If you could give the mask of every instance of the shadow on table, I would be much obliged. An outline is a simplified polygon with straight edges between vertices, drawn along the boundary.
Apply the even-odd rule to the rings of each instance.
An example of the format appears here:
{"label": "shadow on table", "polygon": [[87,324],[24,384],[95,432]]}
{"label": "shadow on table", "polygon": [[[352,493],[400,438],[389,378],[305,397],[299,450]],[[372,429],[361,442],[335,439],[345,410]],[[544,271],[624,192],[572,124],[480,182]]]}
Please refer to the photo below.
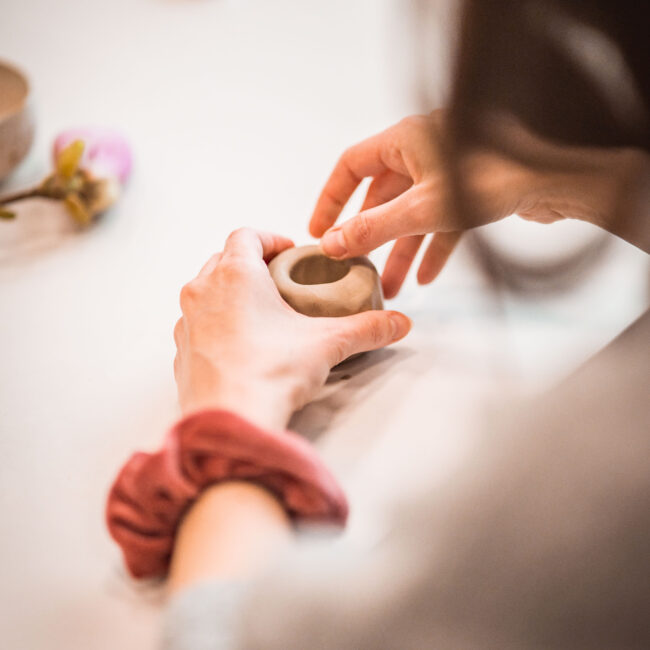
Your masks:
{"label": "shadow on table", "polygon": [[[290,429],[298,432],[311,441],[318,439],[328,428],[334,415],[350,404],[360,399],[367,399],[369,394],[377,390],[384,382],[396,364],[403,362],[414,354],[413,350],[406,348],[395,349],[386,348],[366,353],[361,356],[338,365],[332,370],[324,388],[322,396],[306,405],[293,416],[289,424]],[[395,402],[399,401],[401,395],[394,395]]]}

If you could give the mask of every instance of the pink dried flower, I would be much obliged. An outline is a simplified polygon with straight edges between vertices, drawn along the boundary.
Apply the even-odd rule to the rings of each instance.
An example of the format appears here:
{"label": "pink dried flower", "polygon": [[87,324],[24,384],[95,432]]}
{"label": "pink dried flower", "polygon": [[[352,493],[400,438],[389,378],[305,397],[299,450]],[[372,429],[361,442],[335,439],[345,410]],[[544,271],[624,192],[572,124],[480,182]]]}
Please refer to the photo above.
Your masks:
{"label": "pink dried flower", "polygon": [[85,146],[80,166],[97,178],[113,178],[118,180],[121,184],[125,184],[130,174],[132,167],[132,156],[131,149],[126,139],[119,133],[111,129],[100,127],[86,127],[66,130],[56,137],[53,147],[53,156],[55,164],[60,153],[65,147],[78,140],[83,141]]}
{"label": "pink dried flower", "polygon": [[130,147],[124,137],[115,131],[106,128],[89,127],[68,130],[58,135],[53,144],[54,171],[43,180],[38,186],[0,198],[0,219],[15,219],[16,213],[7,207],[12,203],[35,197],[47,198],[63,202],[70,216],[81,225],[88,225],[118,199],[121,187],[126,183],[132,168],[132,156]]}

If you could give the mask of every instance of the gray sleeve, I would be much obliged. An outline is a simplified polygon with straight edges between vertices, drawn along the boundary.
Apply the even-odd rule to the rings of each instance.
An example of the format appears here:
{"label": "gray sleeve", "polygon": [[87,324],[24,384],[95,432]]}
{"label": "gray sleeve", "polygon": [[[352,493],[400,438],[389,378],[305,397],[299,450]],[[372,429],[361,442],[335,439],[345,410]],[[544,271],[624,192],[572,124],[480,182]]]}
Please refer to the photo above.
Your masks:
{"label": "gray sleeve", "polygon": [[211,581],[197,584],[182,591],[173,598],[168,605],[164,622],[162,650],[232,650],[234,646],[234,632],[241,603],[248,588],[248,582]]}
{"label": "gray sleeve", "polygon": [[513,404],[483,421],[483,436],[452,480],[429,489],[419,502],[405,503],[396,510],[383,535],[363,549],[347,540],[301,549],[254,585],[243,606],[236,650],[377,650],[381,648],[453,650],[475,648],[515,650],[618,648],[650,648],[650,617],[646,614],[650,595],[650,509],[649,434],[650,410],[650,317],[649,313],[620,339],[549,394],[515,408]]}
{"label": "gray sleeve", "polygon": [[398,508],[380,536],[363,547],[344,537],[338,541],[303,539],[290,555],[252,585],[249,593],[232,596],[222,584],[188,592],[184,619],[170,611],[169,625],[176,628],[179,642],[166,650],[236,649],[241,650],[339,650],[496,648],[518,650],[650,647],[650,622],[646,605],[650,601],[649,498],[650,346],[650,318],[638,344],[596,364],[589,364],[551,394],[484,423],[484,439],[472,449],[472,457],[449,483],[431,489],[418,501]]}

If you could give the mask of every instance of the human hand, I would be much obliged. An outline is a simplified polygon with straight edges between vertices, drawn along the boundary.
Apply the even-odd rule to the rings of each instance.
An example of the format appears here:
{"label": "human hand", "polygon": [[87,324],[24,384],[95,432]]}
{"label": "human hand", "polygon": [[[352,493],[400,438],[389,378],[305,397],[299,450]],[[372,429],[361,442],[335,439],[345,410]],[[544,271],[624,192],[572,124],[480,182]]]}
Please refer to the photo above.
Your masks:
{"label": "human hand", "polygon": [[[442,171],[439,132],[443,116],[438,112],[427,116],[411,116],[386,130],[347,149],[340,158],[322,191],[310,221],[310,233],[316,237],[322,237],[321,246],[326,255],[337,258],[366,254],[383,243],[396,239],[382,275],[384,297],[391,298],[397,294],[426,234],[437,231],[424,254],[418,273],[418,281],[424,285],[435,278],[458,242],[460,234],[448,219],[449,211],[445,208],[448,198]],[[369,176],[373,177],[360,213],[342,225],[333,227],[342,209],[362,179]]]}
{"label": "human hand", "polygon": [[241,228],[229,236],[223,250],[208,261],[196,278],[183,287],[181,294],[182,317],[174,329],[177,352],[174,366],[181,408],[186,413],[203,408],[221,408],[234,411],[260,425],[272,428],[284,428],[292,412],[307,403],[324,383],[331,368],[353,354],[385,346],[404,337],[410,329],[410,320],[400,312],[368,311],[347,317],[329,318],[308,317],[296,312],[284,302],[270,276],[265,262],[294,243],[281,236]]}
{"label": "human hand", "polygon": [[[382,275],[384,294],[389,299],[397,294],[427,233],[434,234],[422,258],[417,277],[420,284],[430,283],[443,267],[464,229],[498,220],[516,212],[522,217],[545,223],[568,217],[582,219],[602,226],[624,184],[622,172],[630,169],[630,155],[622,151],[608,151],[564,146],[543,141],[512,120],[500,119],[491,124],[492,132],[524,154],[515,159],[493,150],[476,149],[459,160],[457,172],[474,210],[472,224],[465,222],[454,208],[449,170],[443,156],[446,118],[444,111],[436,111],[427,116],[412,116],[346,150],[337,163],[320,196],[310,222],[310,233],[321,238],[321,247],[327,255],[338,259],[364,254],[391,240],[396,240]],[[373,177],[360,213],[341,225],[334,225],[342,209],[362,179]],[[524,160],[537,161],[534,166]]]}

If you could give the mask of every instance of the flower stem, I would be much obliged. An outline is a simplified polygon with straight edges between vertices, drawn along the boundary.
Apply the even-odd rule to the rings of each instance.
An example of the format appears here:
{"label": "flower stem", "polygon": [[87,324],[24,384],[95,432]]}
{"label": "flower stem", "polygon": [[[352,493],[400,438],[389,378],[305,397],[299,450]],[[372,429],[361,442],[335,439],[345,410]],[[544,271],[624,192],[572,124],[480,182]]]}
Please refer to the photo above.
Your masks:
{"label": "flower stem", "polygon": [[30,189],[17,192],[7,195],[0,197],[0,207],[29,198],[39,197],[44,196],[40,187],[30,188]]}

